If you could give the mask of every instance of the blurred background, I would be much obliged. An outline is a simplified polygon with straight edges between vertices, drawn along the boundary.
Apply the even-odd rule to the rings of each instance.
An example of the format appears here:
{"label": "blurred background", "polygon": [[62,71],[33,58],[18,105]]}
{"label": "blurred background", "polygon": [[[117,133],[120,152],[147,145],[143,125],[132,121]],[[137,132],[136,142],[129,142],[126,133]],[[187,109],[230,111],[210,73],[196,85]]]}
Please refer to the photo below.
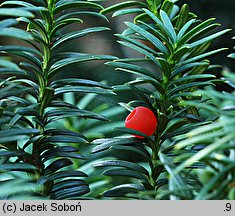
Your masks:
{"label": "blurred background", "polygon": [[[200,18],[204,20],[208,18],[215,17],[217,22],[221,24],[221,29],[224,29],[229,28],[233,30],[229,33],[223,36],[217,40],[211,45],[214,47],[226,47],[230,49],[227,51],[227,55],[234,51],[232,50],[235,44],[235,40],[230,39],[235,36],[235,15],[234,11],[235,5],[235,1],[233,0],[225,0],[221,1],[209,0],[181,0],[178,2],[182,5],[183,3],[187,3],[191,9],[191,11],[197,14],[199,19]],[[213,62],[213,63],[223,65],[221,66],[229,67],[230,70],[235,71],[235,64],[234,60],[228,59],[224,53],[221,54],[216,56],[217,57],[212,58]]]}

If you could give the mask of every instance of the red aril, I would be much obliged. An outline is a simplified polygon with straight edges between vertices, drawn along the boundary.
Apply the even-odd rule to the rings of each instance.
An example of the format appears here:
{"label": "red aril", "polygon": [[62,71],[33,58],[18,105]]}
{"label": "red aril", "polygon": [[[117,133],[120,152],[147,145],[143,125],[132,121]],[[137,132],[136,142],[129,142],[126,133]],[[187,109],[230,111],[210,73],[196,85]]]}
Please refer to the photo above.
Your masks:
{"label": "red aril", "polygon": [[[155,132],[157,125],[157,119],[153,111],[146,107],[140,106],[138,107],[136,107],[127,117],[125,121],[125,124],[126,128],[132,129],[143,133],[149,136],[153,135],[154,131]],[[133,134],[135,137],[144,139],[144,137],[137,135]]]}

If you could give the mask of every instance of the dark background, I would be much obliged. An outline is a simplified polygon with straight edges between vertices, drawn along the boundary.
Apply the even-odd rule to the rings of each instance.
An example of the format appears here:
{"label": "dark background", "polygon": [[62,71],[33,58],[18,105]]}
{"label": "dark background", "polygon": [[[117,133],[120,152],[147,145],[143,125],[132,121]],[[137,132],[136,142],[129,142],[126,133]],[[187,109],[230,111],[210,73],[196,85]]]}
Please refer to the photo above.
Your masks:
{"label": "dark background", "polygon": [[[214,47],[226,47],[230,49],[225,53],[229,54],[234,51],[233,50],[234,44],[235,46],[235,41],[231,39],[231,38],[235,36],[235,15],[234,11],[235,7],[235,1],[233,0],[181,0],[178,2],[182,5],[183,3],[187,3],[192,11],[199,16],[197,17],[204,20],[210,18],[215,17],[217,22],[221,24],[221,25],[220,29],[224,29],[229,28],[233,30],[229,33],[214,41],[215,42],[211,45]],[[220,54],[212,58],[214,64],[219,64],[223,66],[229,67],[230,70],[235,71],[235,64],[234,60],[228,59],[224,52]]]}

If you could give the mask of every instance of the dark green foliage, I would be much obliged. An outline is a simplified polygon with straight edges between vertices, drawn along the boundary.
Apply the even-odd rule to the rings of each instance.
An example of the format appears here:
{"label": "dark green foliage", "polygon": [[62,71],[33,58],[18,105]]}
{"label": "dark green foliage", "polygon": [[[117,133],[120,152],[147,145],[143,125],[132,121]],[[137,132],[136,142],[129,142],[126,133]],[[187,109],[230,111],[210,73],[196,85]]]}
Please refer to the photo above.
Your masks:
{"label": "dark green foliage", "polygon": [[[142,200],[157,199],[185,200],[190,199],[234,199],[234,174],[235,166],[234,131],[235,127],[234,104],[234,92],[217,92],[213,87],[218,83],[224,83],[235,89],[235,77],[230,73],[224,73],[224,78],[218,80],[213,71],[219,66],[211,64],[211,57],[227,49],[225,48],[210,49],[213,40],[226,34],[229,30],[215,30],[220,25],[212,18],[203,21],[191,12],[187,4],[179,7],[174,0],[123,1],[118,4],[105,8],[96,0],[67,1],[63,0],[11,1],[3,1],[0,7],[0,37],[14,41],[0,46],[0,199],[107,199],[138,199]],[[77,52],[68,45],[75,43],[83,43],[83,38],[89,35],[111,30],[95,23],[86,25],[88,16],[108,22],[106,15],[112,11],[114,17],[131,14],[135,14],[133,21],[125,21],[126,29],[121,33],[115,34],[120,44],[128,50],[137,54],[128,58],[119,58],[108,55]],[[104,82],[100,82],[81,78],[75,66],[103,59],[109,67],[111,76],[112,69],[132,75],[132,79],[127,83],[111,87]],[[146,106],[154,112],[158,120],[157,130],[150,137],[138,131],[124,128],[124,108],[131,112],[136,106]],[[110,102],[110,97],[123,92],[131,96],[132,100],[127,103],[120,102],[119,107]],[[73,72],[65,75],[67,68],[73,68]],[[134,138],[133,134],[144,137],[144,139]],[[234,53],[229,56],[234,58]],[[112,130],[115,126],[116,132]]]}
{"label": "dark green foliage", "polygon": [[[79,171],[74,171],[73,165],[79,160],[87,159],[79,152],[79,146],[83,144],[87,145],[88,141],[84,135],[69,129],[52,127],[51,124],[63,119],[74,117],[106,121],[107,118],[99,114],[84,109],[80,109],[76,105],[62,100],[64,94],[70,92],[80,95],[91,93],[102,94],[113,94],[109,86],[95,81],[75,78],[58,80],[56,75],[63,73],[63,69],[73,64],[95,60],[112,60],[116,58],[111,56],[71,52],[65,48],[69,41],[80,43],[81,38],[92,33],[110,30],[105,27],[83,27],[81,16],[97,16],[103,19],[107,19],[98,13],[103,7],[97,3],[86,1],[42,1],[4,1],[1,6],[0,17],[9,17],[0,22],[0,36],[11,37],[23,41],[22,45],[1,45],[0,53],[8,54],[19,60],[18,65],[1,56],[0,62],[1,68],[1,75],[8,78],[1,83],[1,111],[0,156],[1,160],[0,169],[2,173],[13,171],[29,173],[18,182],[14,180],[14,175],[5,182],[1,182],[1,186],[9,182],[9,186],[19,183],[15,192],[7,193],[0,198],[12,198],[24,192],[24,188],[20,191],[20,185],[28,181],[38,185],[35,194],[52,199],[71,199],[79,197],[89,192],[89,185],[82,179],[88,175]],[[73,31],[66,27],[71,24],[76,24],[82,29]],[[20,29],[18,23],[23,24],[23,29]],[[69,9],[76,9],[76,14],[74,11]]]}
{"label": "dark green foliage", "polygon": [[[198,88],[213,85],[213,81],[216,77],[206,71],[213,68],[208,58],[213,55],[226,49],[223,48],[212,50],[208,49],[212,40],[224,34],[230,30],[225,30],[214,33],[209,33],[219,25],[212,19],[202,21],[198,20],[194,14],[190,13],[187,4],[180,8],[171,1],[147,1],[148,3],[140,7],[138,2],[121,3],[103,10],[103,13],[115,11],[114,16],[136,12],[140,14],[135,17],[134,22],[126,22],[127,28],[122,34],[117,34],[121,44],[144,55],[142,59],[119,59],[106,63],[117,70],[135,74],[137,78],[121,86],[113,87],[117,93],[122,90],[129,90],[140,98],[123,105],[131,111],[134,107],[143,105],[153,110],[158,119],[158,125],[156,133],[151,137],[145,137],[144,141],[135,138],[123,137],[92,142],[99,145],[93,148],[93,152],[111,151],[117,149],[121,152],[130,152],[141,158],[138,163],[130,157],[123,160],[106,160],[94,164],[95,167],[106,168],[103,175],[114,176],[124,176],[124,184],[118,185],[104,192],[103,196],[114,197],[125,197],[141,199],[194,199],[196,191],[198,187],[196,178],[192,178],[193,171],[202,167],[203,163],[189,163],[187,168],[193,169],[190,173],[183,162],[186,157],[193,157],[198,150],[192,148],[188,149],[176,149],[175,145],[181,140],[185,138],[185,134],[195,128],[211,123],[211,120],[200,115],[200,104],[206,104],[207,100],[200,94],[193,94]],[[123,133],[142,135],[132,130],[119,128]],[[174,172],[181,167],[185,172]],[[127,9],[131,5],[139,8]],[[145,67],[148,61],[149,66]]]}

